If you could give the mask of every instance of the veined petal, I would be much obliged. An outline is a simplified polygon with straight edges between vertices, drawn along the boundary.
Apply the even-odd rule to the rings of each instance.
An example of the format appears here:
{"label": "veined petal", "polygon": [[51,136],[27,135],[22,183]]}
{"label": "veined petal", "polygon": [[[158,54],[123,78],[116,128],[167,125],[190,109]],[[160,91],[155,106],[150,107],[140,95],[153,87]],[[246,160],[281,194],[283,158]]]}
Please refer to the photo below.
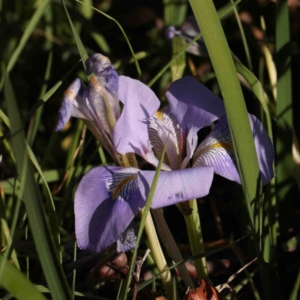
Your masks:
{"label": "veined petal", "polygon": [[115,69],[111,64],[110,60],[106,57],[100,54],[94,54],[87,59],[86,63],[87,71],[87,75],[91,75],[89,83],[89,101],[94,115],[98,118],[95,120],[95,124],[99,122],[106,132],[111,132],[116,122],[120,115],[120,111],[118,97],[118,75]]}
{"label": "veined petal", "polygon": [[59,112],[58,122],[56,127],[56,131],[58,131],[62,130],[65,125],[69,120],[71,116],[84,119],[89,119],[89,116],[84,114],[82,110],[83,108],[81,104],[83,100],[83,98],[87,91],[85,86],[82,84],[81,80],[77,78],[78,79],[75,79],[64,93],[64,97]]}
{"label": "veined petal", "polygon": [[132,168],[106,167],[98,167],[93,169],[82,178],[75,195],[75,219],[77,243],[80,248],[98,252],[120,239],[122,234],[131,222],[134,217],[145,204],[144,198],[142,197],[138,187],[137,172],[140,170]]}
{"label": "veined petal", "polygon": [[176,116],[181,128],[187,133],[189,128],[193,126],[199,130],[204,127],[209,125],[225,113],[224,105],[222,100],[194,78],[190,76],[186,76],[172,83],[167,92],[166,95],[170,105],[172,113]]}
{"label": "veined petal", "polygon": [[[233,146],[226,116],[223,116],[212,131],[198,147],[195,153],[193,166],[209,166],[214,167],[216,173],[228,179],[240,183],[240,178],[235,163],[235,159]],[[274,156],[274,152],[272,144],[262,124],[255,116],[248,114],[253,134],[254,141],[260,167],[263,184],[267,184],[271,180],[274,175],[272,167]]]}
{"label": "veined petal", "polygon": [[114,143],[118,152],[122,154],[133,152],[145,158],[146,154],[152,149],[149,149],[149,140],[148,131],[149,119],[154,115],[158,108],[160,103],[153,91],[141,82],[125,76],[119,76],[119,88],[118,95],[120,100],[124,104],[124,108],[120,117],[114,129]]}
{"label": "veined petal", "polygon": [[192,126],[190,129],[188,134],[186,138],[186,156],[183,160],[181,164],[180,169],[182,169],[186,168],[187,165],[193,156],[195,150],[197,146],[198,137],[197,134],[198,129]]}
{"label": "veined petal", "polygon": [[224,177],[230,180],[235,181],[240,183],[240,178],[234,162],[235,161],[234,152],[233,146],[227,121],[226,117],[222,117],[214,128],[206,138],[200,144],[195,152],[193,161],[193,167],[209,166],[214,168],[215,173]]}
{"label": "veined petal", "polygon": [[[154,194],[151,207],[154,208],[158,208],[174,204],[192,199],[206,196],[209,192],[213,177],[214,169],[209,167],[203,167],[199,168],[190,168],[182,170],[166,172],[168,171],[161,172],[158,181]],[[138,184],[142,197],[147,197],[155,174],[155,171],[140,171],[138,174]]]}
{"label": "veined petal", "polygon": [[128,227],[121,235],[121,236],[117,241],[117,252],[125,252],[135,248],[136,244],[136,240],[138,232],[138,228],[136,222],[133,220]]}
{"label": "veined petal", "polygon": [[165,106],[163,109],[156,112],[153,118],[150,119],[149,132],[149,137],[156,157],[160,158],[164,148],[165,143],[168,141],[167,145],[166,154],[164,158],[164,162],[168,165],[174,170],[179,169],[182,158],[182,156],[185,152],[185,140],[180,137],[182,137],[180,128],[178,122],[176,118],[171,112],[169,106]]}

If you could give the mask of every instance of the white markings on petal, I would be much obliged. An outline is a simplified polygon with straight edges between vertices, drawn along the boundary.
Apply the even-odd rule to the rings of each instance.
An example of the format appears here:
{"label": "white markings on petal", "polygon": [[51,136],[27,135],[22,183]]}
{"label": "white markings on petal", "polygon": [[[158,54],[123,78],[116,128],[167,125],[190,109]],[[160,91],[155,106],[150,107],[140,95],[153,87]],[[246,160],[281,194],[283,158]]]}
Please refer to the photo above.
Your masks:
{"label": "white markings on petal", "polygon": [[137,174],[138,170],[134,168],[124,168],[117,172],[112,175],[113,176],[109,175],[105,178],[105,183],[108,190],[112,195],[113,200],[121,200],[123,201],[127,199],[130,195],[130,191],[133,191],[138,189],[137,182]]}
{"label": "white markings on petal", "polygon": [[162,110],[157,111],[154,117],[150,119],[149,132],[149,138],[153,147],[154,152],[158,159],[160,158],[165,144],[167,142],[166,154],[164,159],[164,163],[170,166],[173,170],[181,168],[180,167],[183,153],[185,152],[185,140],[182,135],[178,122],[176,118],[171,112],[169,106],[165,106]]}
{"label": "white markings on petal", "polygon": [[195,152],[193,165],[194,167],[205,166],[213,166],[216,173],[228,179],[240,182],[239,176],[236,169],[235,163],[234,151],[229,129],[226,119],[222,118],[211,132],[199,146]]}

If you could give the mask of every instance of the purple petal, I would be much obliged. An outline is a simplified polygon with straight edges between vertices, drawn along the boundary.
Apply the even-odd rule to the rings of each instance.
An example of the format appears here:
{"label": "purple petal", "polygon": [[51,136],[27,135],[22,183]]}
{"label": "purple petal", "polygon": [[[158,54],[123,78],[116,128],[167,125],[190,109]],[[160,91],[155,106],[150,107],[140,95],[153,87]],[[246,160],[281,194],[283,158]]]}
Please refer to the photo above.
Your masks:
{"label": "purple petal", "polygon": [[91,75],[93,73],[97,78],[104,86],[108,91],[108,92],[112,94],[117,95],[118,91],[118,75],[111,63],[109,59],[103,55],[99,54],[94,54],[88,58],[86,62],[87,71],[87,75]]}
{"label": "purple petal", "polygon": [[106,57],[100,54],[95,54],[90,57],[86,60],[87,71],[87,75],[94,74],[90,77],[89,86],[89,95],[88,99],[94,115],[97,116],[97,120],[94,122],[99,123],[108,132],[110,132],[110,129],[114,124],[119,117],[120,113],[119,103],[117,95],[118,89],[118,75],[115,69],[111,64],[110,60]]}
{"label": "purple petal", "polygon": [[176,116],[181,128],[186,132],[193,126],[199,130],[204,127],[209,125],[225,113],[225,110],[223,102],[219,97],[214,94],[202,84],[190,76],[186,76],[172,83],[167,92],[166,95],[170,105],[172,113]]}
{"label": "purple petal", "polygon": [[82,178],[75,195],[75,215],[76,235],[78,246],[83,249],[87,249],[91,251],[98,252],[115,242],[119,239],[134,217],[145,204],[144,199],[138,190],[137,179],[136,175],[139,169],[130,168],[108,167],[99,167],[93,169]]}
{"label": "purple petal", "polygon": [[[209,192],[213,177],[214,168],[206,167],[199,168],[189,168],[184,170],[172,171],[169,172],[165,171],[161,172],[158,181],[152,202],[151,208],[158,208],[189,200],[192,199],[206,196]],[[140,171],[138,174],[138,184],[142,197],[147,197],[155,174],[155,171]]]}
{"label": "purple petal", "polygon": [[138,232],[138,228],[136,222],[133,220],[126,230],[122,233],[120,238],[117,241],[117,252],[126,252],[136,247],[136,240]]}
{"label": "purple petal", "polygon": [[197,132],[198,131],[195,127],[191,127],[193,128],[190,128],[189,132],[186,138],[186,156],[183,160],[181,164],[180,169],[185,169],[187,165],[193,156],[195,150],[197,146],[198,139]]}
{"label": "purple petal", "polygon": [[164,163],[168,165],[172,170],[176,170],[180,169],[181,159],[182,153],[180,152],[185,152],[181,131],[177,120],[175,116],[171,113],[169,106],[165,106],[162,110],[158,111],[153,118],[151,118],[149,127],[148,131],[150,140],[153,147],[153,150],[157,158],[160,158],[164,148],[164,145],[167,143],[166,153],[164,159]]}
{"label": "purple petal", "polygon": [[267,184],[274,176],[273,166],[274,156],[274,148],[272,143],[267,133],[262,124],[254,115],[248,114],[253,134],[254,141],[258,158],[262,179],[263,184]]}
{"label": "purple petal", "polygon": [[123,111],[114,129],[114,143],[118,152],[122,154],[133,152],[143,157],[150,151],[148,140],[149,142],[148,131],[149,119],[153,116],[159,107],[160,103],[153,91],[141,82],[125,76],[119,76],[119,90],[118,94],[120,101],[122,101],[124,105]]}
{"label": "purple petal", "polygon": [[56,131],[59,131],[63,129],[65,125],[69,120],[71,116],[77,117],[80,118],[85,118],[85,117],[82,112],[81,112],[78,104],[77,99],[82,99],[83,94],[86,92],[86,89],[82,83],[80,79],[76,78],[78,79],[75,79],[64,93],[64,97],[59,112],[58,122],[56,127]]}
{"label": "purple petal", "polygon": [[222,117],[214,128],[206,138],[200,144],[195,152],[194,157],[194,161],[193,166],[201,167],[202,166],[207,166],[214,167],[215,173],[224,177],[230,180],[235,181],[240,183],[240,178],[236,167],[234,161],[235,159],[233,146],[228,125],[226,118]]}
{"label": "purple petal", "polygon": [[[240,183],[240,178],[235,163],[235,159],[233,146],[226,116],[223,116],[212,131],[201,144],[200,144],[195,153],[193,166],[209,166],[214,167],[216,173],[230,180]],[[260,121],[254,116],[248,113],[253,134],[256,150],[258,157],[262,178],[263,184],[267,184],[271,180],[274,175],[272,167],[274,156],[274,151],[273,146],[269,138]]]}

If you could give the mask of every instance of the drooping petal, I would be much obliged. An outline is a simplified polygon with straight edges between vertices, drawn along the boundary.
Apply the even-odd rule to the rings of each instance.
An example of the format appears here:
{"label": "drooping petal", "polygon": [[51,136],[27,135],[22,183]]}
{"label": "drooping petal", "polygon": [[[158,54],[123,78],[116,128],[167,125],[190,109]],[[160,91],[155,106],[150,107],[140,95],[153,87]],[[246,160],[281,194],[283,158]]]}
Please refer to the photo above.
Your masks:
{"label": "drooping petal", "polygon": [[226,118],[222,117],[214,128],[206,138],[200,144],[195,152],[194,157],[193,167],[209,166],[214,168],[215,173],[224,177],[230,180],[235,181],[240,183],[240,178],[236,167],[234,161],[235,159],[233,146],[228,125]]}
{"label": "drooping petal", "polygon": [[94,123],[99,123],[99,126],[103,127],[106,132],[111,132],[116,122],[119,117],[120,113],[119,103],[117,95],[118,91],[118,75],[115,69],[111,64],[110,60],[106,57],[100,54],[94,54],[87,59],[86,63],[87,71],[87,75],[91,75],[89,83],[89,102],[92,109],[96,119]]}
{"label": "drooping petal", "polygon": [[261,122],[253,115],[249,114],[249,117],[255,145],[259,163],[262,179],[263,184],[267,184],[274,176],[273,166],[274,156],[274,148],[272,143],[268,135]]}
{"label": "drooping petal", "polygon": [[[202,167],[200,168],[190,168],[182,170],[166,172],[166,171],[161,172],[158,181],[152,202],[151,208],[158,208],[174,204],[192,199],[206,196],[209,192],[213,177],[214,168],[206,167]],[[147,197],[155,174],[155,171],[140,171],[138,174],[138,184],[142,197]]]}
{"label": "drooping petal", "polygon": [[169,102],[172,112],[176,117],[182,129],[187,132],[192,125],[199,130],[204,127],[209,125],[225,113],[224,105],[222,100],[194,78],[190,76],[186,76],[172,83],[167,92],[166,96]]}
{"label": "drooping petal", "polygon": [[138,186],[137,173],[139,169],[130,168],[108,167],[98,167],[93,169],[82,178],[75,195],[75,215],[76,235],[78,246],[83,249],[98,252],[120,239],[122,234],[131,222],[134,217],[144,205],[144,199],[141,195]]}
{"label": "drooping petal", "polygon": [[65,125],[69,120],[71,116],[84,119],[87,118],[83,113],[81,110],[80,100],[82,102],[82,98],[86,92],[86,87],[82,84],[81,80],[77,78],[78,79],[75,79],[64,93],[64,97],[59,111],[58,122],[56,127],[56,131],[59,131],[63,129]]}
{"label": "drooping petal", "polygon": [[149,141],[148,130],[149,120],[155,113],[159,107],[160,103],[153,91],[141,82],[125,76],[119,76],[119,89],[118,93],[119,99],[124,105],[123,111],[114,129],[114,143],[118,152],[122,154],[133,152],[143,157],[145,157],[147,153],[151,151],[148,141]]}
{"label": "drooping petal", "polygon": [[121,236],[117,241],[117,252],[126,252],[136,247],[136,240],[138,232],[138,228],[136,222],[133,220],[128,227],[121,235]]}
{"label": "drooping petal", "polygon": [[[193,166],[209,166],[214,167],[216,173],[230,180],[240,183],[240,178],[235,163],[235,159],[233,146],[226,116],[223,116],[212,131],[198,147],[195,153]],[[253,134],[257,154],[260,167],[263,184],[267,184],[274,175],[272,167],[274,156],[274,152],[272,144],[262,124],[255,116],[248,114]]]}

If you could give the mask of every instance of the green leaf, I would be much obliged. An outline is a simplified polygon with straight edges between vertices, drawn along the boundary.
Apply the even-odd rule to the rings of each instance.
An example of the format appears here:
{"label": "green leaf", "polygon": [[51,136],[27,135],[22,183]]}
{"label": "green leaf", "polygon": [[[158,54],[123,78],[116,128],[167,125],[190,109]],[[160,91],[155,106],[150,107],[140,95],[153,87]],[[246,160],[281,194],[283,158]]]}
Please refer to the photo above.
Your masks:
{"label": "green leaf", "polygon": [[164,5],[164,14],[165,26],[177,26],[181,25],[184,20],[186,16],[188,4],[188,0],[165,0],[163,1]]}
{"label": "green leaf", "polygon": [[179,37],[175,37],[172,39],[172,43],[173,57],[176,57],[172,62],[171,67],[172,81],[182,78],[186,66],[185,57],[185,52],[183,53],[178,57],[177,56],[185,46],[185,40],[181,37],[177,36]]}
{"label": "green leaf", "polygon": [[69,14],[66,6],[64,0],[61,0],[61,2],[64,8],[69,22],[75,39],[75,41],[77,45],[80,55],[82,59],[84,69],[86,69],[85,62],[88,58],[89,57],[85,48],[75,27]]}
{"label": "green leaf", "polygon": [[31,164],[29,161],[26,149],[26,142],[21,120],[14,93],[8,74],[6,74],[4,85],[5,98],[8,111],[8,115],[10,120],[11,130],[14,134],[10,136],[17,164],[17,169],[19,176],[25,174],[24,179],[21,183],[21,190],[23,190],[22,198],[24,199],[30,227],[32,233],[36,248],[43,271],[45,277],[53,298],[56,299],[67,300],[71,299],[69,289],[60,263],[55,249],[55,245],[52,239],[45,214],[43,208],[38,189],[34,178]]}
{"label": "green leaf", "polygon": [[27,299],[36,300],[47,300],[30,281],[17,269],[10,263],[4,260],[2,255],[0,253],[0,265],[4,265],[4,270],[1,277],[0,273],[0,280],[1,286],[5,288],[9,292],[18,300],[29,300]]}
{"label": "green leaf", "polygon": [[28,40],[44,13],[49,3],[49,0],[43,0],[45,1],[41,1],[36,11],[30,20],[25,30],[17,47],[11,56],[7,66],[7,74],[11,71],[20,55]]}

